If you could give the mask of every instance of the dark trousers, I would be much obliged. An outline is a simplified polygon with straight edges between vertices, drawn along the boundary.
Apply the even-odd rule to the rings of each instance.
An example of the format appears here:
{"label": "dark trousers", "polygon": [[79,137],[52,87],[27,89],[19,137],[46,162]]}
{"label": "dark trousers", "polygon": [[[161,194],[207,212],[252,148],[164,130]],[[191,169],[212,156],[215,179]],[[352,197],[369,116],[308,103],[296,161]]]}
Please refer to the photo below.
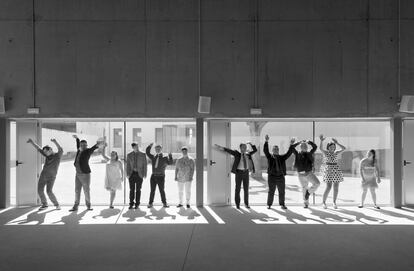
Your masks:
{"label": "dark trousers", "polygon": [[140,204],[141,192],[142,182],[143,184],[143,179],[139,176],[138,172],[134,171],[133,171],[129,178],[130,193],[129,196],[129,203],[131,206],[134,205],[134,197],[135,199],[135,204],[138,205]]}
{"label": "dark trousers", "polygon": [[160,192],[161,198],[161,200],[163,204],[167,204],[166,199],[164,188],[165,184],[165,176],[163,175],[152,175],[150,179],[151,190],[150,195],[149,204],[153,204],[155,193],[156,188],[158,184],[158,187]]}
{"label": "dark trousers", "polygon": [[245,205],[249,205],[249,171],[240,171],[238,170],[235,175],[236,186],[235,189],[235,202],[237,206],[240,206],[240,193],[242,184],[243,184],[244,196],[244,201]]}
{"label": "dark trousers", "polygon": [[267,205],[270,206],[273,204],[275,191],[277,186],[279,198],[279,203],[280,207],[285,205],[285,178],[282,174],[282,176],[278,176],[268,175],[268,183],[269,189],[268,194]]}

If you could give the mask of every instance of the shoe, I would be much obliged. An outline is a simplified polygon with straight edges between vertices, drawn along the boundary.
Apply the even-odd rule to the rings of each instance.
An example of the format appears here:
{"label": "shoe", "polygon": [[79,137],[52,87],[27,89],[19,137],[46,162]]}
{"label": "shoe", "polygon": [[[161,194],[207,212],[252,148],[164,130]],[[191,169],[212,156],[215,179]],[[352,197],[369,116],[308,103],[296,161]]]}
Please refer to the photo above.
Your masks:
{"label": "shoe", "polygon": [[114,209],[114,206],[110,205],[109,207],[110,209]]}
{"label": "shoe", "polygon": [[134,208],[133,205],[129,205],[129,208],[127,209],[133,209]]}
{"label": "shoe", "polygon": [[380,207],[376,205],[374,205],[375,210],[376,209],[380,209]]}
{"label": "shoe", "polygon": [[87,206],[87,211],[92,211],[93,209],[90,205],[88,208]]}
{"label": "shoe", "polygon": [[70,212],[78,211],[78,207],[77,206],[73,206],[69,211]]}
{"label": "shoe", "polygon": [[190,204],[187,204],[186,207],[189,208],[190,208]]}
{"label": "shoe", "polygon": [[235,206],[237,207],[235,208],[240,209],[240,206],[238,205]]}
{"label": "shoe", "polygon": [[57,210],[61,210],[61,209],[60,205],[56,205],[55,208]]}
{"label": "shoe", "polygon": [[40,206],[39,210],[38,208],[39,211],[44,210],[48,208],[48,205],[43,205],[41,206]]}
{"label": "shoe", "polygon": [[281,209],[286,210],[288,208],[284,205],[281,205]]}
{"label": "shoe", "polygon": [[138,209],[139,208],[139,204],[135,204],[134,209]]}
{"label": "shoe", "polygon": [[271,209],[271,205],[268,205],[267,209]]}
{"label": "shoe", "polygon": [[323,203],[323,209],[327,209],[327,207],[326,203]]}
{"label": "shoe", "polygon": [[363,208],[363,205],[361,204],[357,206],[359,207],[357,208]]}
{"label": "shoe", "polygon": [[147,208],[152,208],[153,206],[153,204],[149,204],[148,203]]}
{"label": "shoe", "polygon": [[245,205],[246,208],[249,209],[250,209],[250,206],[249,205]]}
{"label": "shoe", "polygon": [[310,195],[309,191],[307,190],[306,189],[305,196],[305,200],[308,200]]}
{"label": "shoe", "polygon": [[309,204],[307,203],[306,204],[305,202],[304,207],[306,210],[309,206]]}
{"label": "shoe", "polygon": [[166,204],[163,204],[163,208],[169,208],[170,206]]}
{"label": "shoe", "polygon": [[336,204],[335,202],[333,205],[334,210],[335,209],[339,209],[338,208]]}
{"label": "shoe", "polygon": [[178,208],[180,208],[184,206],[182,204],[178,204],[177,207]]}

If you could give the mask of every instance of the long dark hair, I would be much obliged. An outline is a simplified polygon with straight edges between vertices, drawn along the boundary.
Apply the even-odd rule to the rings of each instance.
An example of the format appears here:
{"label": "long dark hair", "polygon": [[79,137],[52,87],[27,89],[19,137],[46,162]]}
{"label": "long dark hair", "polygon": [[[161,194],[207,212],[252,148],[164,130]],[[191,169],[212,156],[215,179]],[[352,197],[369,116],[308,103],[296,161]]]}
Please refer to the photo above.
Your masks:
{"label": "long dark hair", "polygon": [[369,153],[371,153],[373,157],[373,160],[372,164],[375,165],[377,161],[376,160],[376,151],[373,149],[369,150]]}

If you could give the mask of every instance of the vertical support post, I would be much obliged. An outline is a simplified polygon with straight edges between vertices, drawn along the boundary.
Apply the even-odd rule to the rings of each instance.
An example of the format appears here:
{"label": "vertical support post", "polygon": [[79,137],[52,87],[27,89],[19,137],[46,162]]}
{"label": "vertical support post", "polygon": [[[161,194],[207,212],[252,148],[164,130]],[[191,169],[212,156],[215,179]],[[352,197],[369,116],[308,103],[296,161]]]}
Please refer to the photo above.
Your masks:
{"label": "vertical support post", "polygon": [[402,184],[403,174],[403,159],[402,155],[403,137],[403,122],[401,117],[394,117],[391,121],[391,141],[392,155],[393,161],[391,171],[391,194],[392,206],[398,208],[402,207],[403,201],[403,196],[402,198],[403,190]]}
{"label": "vertical support post", "polygon": [[0,118],[0,208],[7,208],[10,204],[10,148],[9,150],[10,142],[10,121],[4,118]]}
{"label": "vertical support post", "polygon": [[196,121],[196,204],[199,208],[203,206],[204,198],[203,199],[204,191],[204,122],[203,118],[197,118]]}

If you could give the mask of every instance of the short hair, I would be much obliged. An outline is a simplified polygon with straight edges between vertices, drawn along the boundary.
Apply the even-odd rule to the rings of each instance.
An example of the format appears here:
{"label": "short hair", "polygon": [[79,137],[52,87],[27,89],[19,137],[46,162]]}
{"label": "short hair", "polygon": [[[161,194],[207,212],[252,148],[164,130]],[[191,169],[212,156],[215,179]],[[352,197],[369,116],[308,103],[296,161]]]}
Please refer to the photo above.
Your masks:
{"label": "short hair", "polygon": [[131,145],[131,147],[133,147],[137,146],[137,143],[133,142]]}
{"label": "short hair", "polygon": [[87,141],[85,140],[81,140],[80,143],[87,143]]}
{"label": "short hair", "polygon": [[327,145],[327,149],[329,149],[333,144],[335,147],[335,143],[333,142],[329,142]]}
{"label": "short hair", "polygon": [[116,156],[116,161],[120,160],[119,159],[118,153],[116,151],[112,151],[111,154],[114,153]]}
{"label": "short hair", "polygon": [[42,150],[44,151],[48,151],[52,149],[50,146],[47,145],[43,147]]}
{"label": "short hair", "polygon": [[184,146],[180,149],[183,150],[187,150],[188,152],[188,148],[185,146]]}
{"label": "short hair", "polygon": [[162,145],[161,144],[157,144],[157,146],[156,144],[154,148],[158,148],[156,147],[162,148]]}
{"label": "short hair", "polygon": [[240,143],[239,147],[242,147],[243,145],[246,146],[248,145],[244,143]]}

